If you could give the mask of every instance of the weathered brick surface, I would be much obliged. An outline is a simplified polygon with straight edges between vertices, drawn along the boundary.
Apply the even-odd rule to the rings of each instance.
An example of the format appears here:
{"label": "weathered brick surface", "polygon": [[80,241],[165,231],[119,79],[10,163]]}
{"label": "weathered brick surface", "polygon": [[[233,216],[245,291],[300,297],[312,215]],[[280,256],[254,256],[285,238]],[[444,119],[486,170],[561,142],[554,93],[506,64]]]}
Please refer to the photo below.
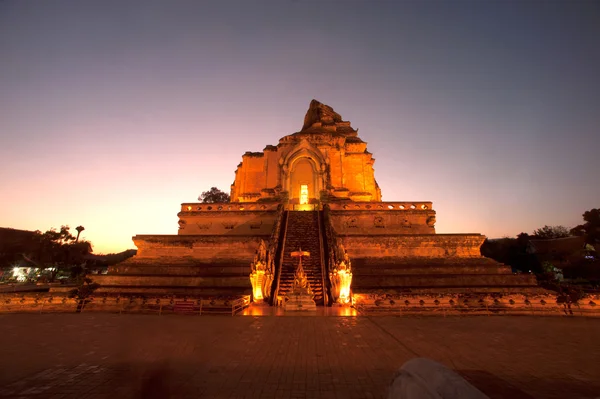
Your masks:
{"label": "weathered brick surface", "polygon": [[357,201],[381,201],[381,193],[374,176],[374,158],[367,150],[367,143],[358,138],[358,134],[347,121],[343,121],[339,118],[331,119],[321,111],[330,107],[313,100],[305,117],[305,123],[301,131],[281,138],[277,146],[268,146],[261,152],[246,152],[237,168],[234,182],[231,187],[231,199],[235,202],[255,202],[261,199],[280,199],[280,193],[287,193],[287,198],[298,204],[301,184],[307,184],[311,199],[319,199],[323,191],[327,196],[347,198]]}
{"label": "weathered brick surface", "polygon": [[163,398],[167,397],[250,398],[383,398],[395,370],[413,357],[427,357],[438,361],[457,371],[492,398],[595,398],[600,390],[600,370],[598,366],[600,320],[587,318],[471,317],[425,318],[405,317],[216,317],[85,314],[51,315],[0,315],[0,335],[7,344],[2,346],[0,360],[0,398]]}

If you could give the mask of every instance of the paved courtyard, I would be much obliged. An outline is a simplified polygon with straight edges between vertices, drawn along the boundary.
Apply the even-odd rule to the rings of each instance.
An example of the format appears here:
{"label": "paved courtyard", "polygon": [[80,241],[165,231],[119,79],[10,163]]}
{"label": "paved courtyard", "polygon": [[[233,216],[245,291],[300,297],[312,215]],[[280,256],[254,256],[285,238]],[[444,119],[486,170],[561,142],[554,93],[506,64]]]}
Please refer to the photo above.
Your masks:
{"label": "paved courtyard", "polygon": [[373,398],[385,397],[388,385],[395,371],[406,361],[415,357],[427,357],[438,361],[457,371],[492,398],[600,398],[600,319],[548,317],[328,317],[178,316],[85,314],[22,314],[0,315],[0,397],[7,398]]}

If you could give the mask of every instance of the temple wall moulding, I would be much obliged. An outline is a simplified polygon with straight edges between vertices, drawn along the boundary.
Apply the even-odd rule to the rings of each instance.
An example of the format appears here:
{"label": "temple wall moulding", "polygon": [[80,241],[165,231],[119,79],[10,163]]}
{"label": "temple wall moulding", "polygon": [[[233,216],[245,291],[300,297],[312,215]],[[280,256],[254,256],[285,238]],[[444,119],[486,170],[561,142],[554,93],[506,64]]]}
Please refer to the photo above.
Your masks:
{"label": "temple wall moulding", "polygon": [[163,287],[167,286],[176,287],[193,287],[197,288],[204,287],[225,287],[246,288],[249,286],[247,277],[243,276],[227,277],[220,276],[212,277],[202,277],[178,276],[174,275],[168,276],[148,276],[114,275],[95,275],[93,280],[102,286],[123,285],[131,287]]}
{"label": "temple wall moulding", "polygon": [[132,238],[138,250],[136,255],[133,259],[138,260],[160,258],[162,262],[167,263],[169,259],[184,258],[213,261],[222,258],[238,258],[246,261],[252,259],[261,238],[268,238],[269,234],[261,236],[257,235],[206,235],[202,236],[194,235],[166,235],[162,236],[156,235],[137,235]]}
{"label": "temple wall moulding", "polygon": [[183,203],[181,206],[181,215],[188,216],[209,212],[213,213],[218,212],[241,212],[245,211],[260,212],[271,212],[276,211],[279,204],[275,203],[248,204],[244,203]]}
{"label": "temple wall moulding", "polygon": [[[179,226],[178,235],[182,236],[189,235],[268,235],[271,231],[276,215],[277,204],[265,204],[261,205],[255,204],[243,206],[228,204],[233,209],[227,210],[216,210],[210,209],[179,212]],[[204,208],[218,208],[218,206],[202,204],[197,207]],[[246,210],[246,207],[255,209],[250,210]],[[185,205],[186,208],[191,205]],[[244,210],[239,209],[241,206]]]}
{"label": "temple wall moulding", "polygon": [[418,212],[429,211],[433,210],[432,202],[426,201],[409,202],[405,201],[401,202],[347,202],[342,201],[338,202],[332,202],[328,205],[332,211],[386,211],[395,212],[399,211],[406,212],[414,211]]}
{"label": "temple wall moulding", "polygon": [[374,211],[355,210],[351,211],[332,211],[331,214],[332,223],[337,233],[343,235],[364,235],[417,234],[435,234],[435,228],[431,218],[435,218],[435,211],[386,211],[380,210]]}
{"label": "temple wall moulding", "polygon": [[436,234],[433,235],[340,235],[340,239],[351,258],[362,257],[380,258],[385,257],[407,257],[430,258],[457,257],[481,257],[480,248],[486,236],[475,234],[458,234],[454,235]]}

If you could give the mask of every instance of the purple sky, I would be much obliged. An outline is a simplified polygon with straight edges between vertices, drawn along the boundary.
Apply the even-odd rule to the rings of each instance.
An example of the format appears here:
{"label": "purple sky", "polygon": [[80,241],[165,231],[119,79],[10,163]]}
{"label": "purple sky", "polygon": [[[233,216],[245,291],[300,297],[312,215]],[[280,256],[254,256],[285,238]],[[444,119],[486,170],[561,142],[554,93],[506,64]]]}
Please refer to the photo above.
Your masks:
{"label": "purple sky", "polygon": [[385,201],[431,200],[438,213],[438,233],[480,232],[491,237],[512,236],[547,224],[573,226],[581,222],[582,212],[600,206],[600,3],[575,1],[304,1],[48,1],[6,0],[0,4],[0,226],[44,230],[64,224],[84,226],[96,252],[112,252],[134,247],[129,237],[143,233],[176,234],[179,203],[195,201],[201,192],[215,185],[228,192],[243,152],[259,150],[300,129],[311,98],[331,106],[355,127],[376,158],[375,171]]}

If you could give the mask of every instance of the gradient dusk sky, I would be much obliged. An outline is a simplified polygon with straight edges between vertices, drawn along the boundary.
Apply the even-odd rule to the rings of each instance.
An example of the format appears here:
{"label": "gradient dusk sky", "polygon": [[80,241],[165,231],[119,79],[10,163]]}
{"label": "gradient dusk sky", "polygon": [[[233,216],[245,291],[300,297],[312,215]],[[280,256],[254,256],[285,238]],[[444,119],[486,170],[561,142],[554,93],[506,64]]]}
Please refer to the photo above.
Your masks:
{"label": "gradient dusk sky", "polygon": [[0,0],[0,226],[42,231],[65,224],[86,226],[82,236],[92,241],[96,254],[135,248],[130,238],[136,234],[177,234],[180,203],[196,201],[199,194],[214,185],[228,192],[243,152],[259,150],[300,129],[311,98],[329,105],[353,124],[376,159],[374,168],[385,201],[433,200],[438,233],[478,232],[491,237],[513,236],[549,224],[571,227],[582,222],[582,212],[600,205],[600,3],[595,1],[423,1],[288,0],[194,1],[54,1]]}

